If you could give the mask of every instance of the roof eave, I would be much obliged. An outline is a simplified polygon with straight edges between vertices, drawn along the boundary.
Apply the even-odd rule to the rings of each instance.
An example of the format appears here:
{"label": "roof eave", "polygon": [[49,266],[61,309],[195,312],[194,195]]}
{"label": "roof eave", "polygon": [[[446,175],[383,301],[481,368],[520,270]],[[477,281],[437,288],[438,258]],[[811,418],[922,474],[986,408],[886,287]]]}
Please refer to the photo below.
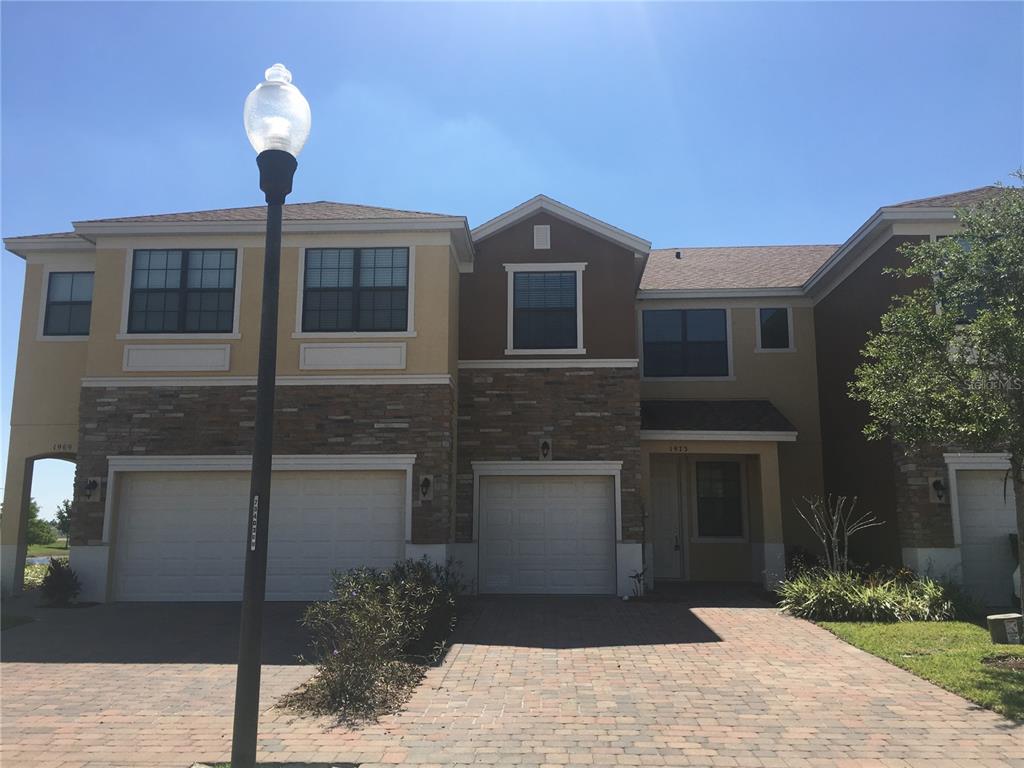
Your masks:
{"label": "roof eave", "polygon": [[882,207],[853,233],[850,238],[811,275],[802,287],[803,293],[817,298],[828,291],[827,277],[881,227],[890,223],[904,221],[914,221],[927,222],[956,220],[956,208],[942,208],[921,207],[916,208]]}
{"label": "roof eave", "polygon": [[4,249],[24,259],[34,254],[55,252],[72,253],[90,252],[94,250],[94,243],[85,238],[77,239],[37,237],[31,236],[27,237],[10,237],[3,240]]}
{"label": "roof eave", "polygon": [[637,300],[680,299],[711,299],[734,298],[801,298],[806,295],[800,286],[785,287],[745,288],[719,289],[641,289],[637,292]]}

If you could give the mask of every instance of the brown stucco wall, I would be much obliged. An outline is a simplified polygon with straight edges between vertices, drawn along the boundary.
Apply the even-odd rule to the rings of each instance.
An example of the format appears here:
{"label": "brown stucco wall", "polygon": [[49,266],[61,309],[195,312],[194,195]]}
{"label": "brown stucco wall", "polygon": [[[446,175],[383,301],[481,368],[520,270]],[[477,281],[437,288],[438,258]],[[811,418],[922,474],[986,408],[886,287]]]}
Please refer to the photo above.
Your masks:
{"label": "brown stucco wall", "polygon": [[[898,505],[916,497],[915,491],[907,485],[914,471],[905,469],[912,461],[897,467],[894,457],[902,454],[889,440],[867,441],[862,431],[868,417],[867,406],[848,397],[848,386],[861,359],[860,353],[869,332],[879,329],[879,320],[891,304],[891,297],[912,288],[914,283],[882,272],[885,268],[904,265],[905,261],[896,250],[906,242],[920,241],[921,237],[890,237],[886,243],[820,301],[815,308],[816,340],[825,486],[827,492],[858,497],[859,509],[873,511],[886,524],[855,539],[851,546],[857,559],[896,564],[901,562],[900,546],[930,546],[914,543],[931,524],[943,529],[949,516],[948,505],[926,516],[920,508],[914,515],[915,521],[897,514]],[[927,540],[943,539],[937,530],[936,536],[924,535]]]}
{"label": "brown stucco wall", "polygon": [[[415,454],[414,479],[425,473],[434,476],[434,501],[425,502],[413,497],[412,542],[422,544],[447,543],[451,527],[454,393],[448,385],[381,385],[373,386],[278,386],[275,407],[274,453],[283,454]],[[252,453],[255,387],[190,387],[83,387],[80,395],[80,442],[77,477],[107,477],[107,457],[114,455],[235,455]],[[72,518],[72,544],[84,544],[101,540],[104,510],[103,502],[78,500]]]}
{"label": "brown stucco wall", "polygon": [[473,541],[473,461],[538,460],[539,439],[546,436],[552,440],[554,461],[622,461],[622,540],[643,541],[643,523],[640,502],[640,441],[639,378],[637,368],[502,369],[460,370],[458,397],[458,472],[457,476],[456,541]]}
{"label": "brown stucco wall", "polygon": [[[639,277],[636,257],[633,252],[545,212],[540,212],[491,236],[477,242],[474,272],[461,275],[459,356],[465,360],[489,360],[505,358],[507,335],[507,273],[503,265],[507,263],[566,262],[587,262],[583,276],[583,342],[588,358],[633,358],[637,357],[634,300]],[[551,226],[551,249],[533,250],[533,226],[545,224]]]}

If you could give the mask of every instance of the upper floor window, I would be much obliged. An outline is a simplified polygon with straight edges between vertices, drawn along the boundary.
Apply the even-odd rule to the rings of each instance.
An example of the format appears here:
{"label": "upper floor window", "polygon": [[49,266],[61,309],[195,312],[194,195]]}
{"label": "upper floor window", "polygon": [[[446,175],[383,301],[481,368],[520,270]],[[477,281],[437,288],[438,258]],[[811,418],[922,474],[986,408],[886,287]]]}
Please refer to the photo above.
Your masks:
{"label": "upper floor window", "polygon": [[409,290],[409,248],[364,248],[360,249],[306,249],[303,284],[302,332],[399,332],[408,330]]}
{"label": "upper floor window", "polygon": [[89,335],[94,274],[90,272],[50,272],[48,278],[43,336],[85,336]]}
{"label": "upper floor window", "polygon": [[643,315],[643,335],[644,377],[724,377],[730,374],[727,316],[725,309],[695,309],[687,310],[674,309],[670,310],[644,310]]}
{"label": "upper floor window", "polygon": [[236,252],[232,250],[136,250],[133,257],[129,311],[127,329],[128,333],[227,333],[233,330],[234,321],[236,272]]}
{"label": "upper floor window", "polygon": [[757,338],[759,350],[787,350],[792,349],[792,334],[790,312],[788,308],[782,307],[780,308],[762,308],[758,310],[758,334]]}
{"label": "upper floor window", "polygon": [[585,264],[554,264],[546,265],[505,265],[509,275],[509,352],[548,351],[552,352],[583,353],[582,342],[582,274]]}

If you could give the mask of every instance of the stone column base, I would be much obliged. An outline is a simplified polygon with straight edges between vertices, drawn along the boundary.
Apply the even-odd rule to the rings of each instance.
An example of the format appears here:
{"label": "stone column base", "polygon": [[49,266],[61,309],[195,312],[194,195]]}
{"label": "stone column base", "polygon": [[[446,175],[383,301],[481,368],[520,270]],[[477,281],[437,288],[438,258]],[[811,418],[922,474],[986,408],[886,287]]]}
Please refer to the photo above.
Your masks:
{"label": "stone column base", "polygon": [[110,598],[108,594],[109,556],[109,544],[98,544],[87,546],[71,546],[69,554],[69,563],[71,568],[76,574],[81,584],[81,590],[78,600],[85,602],[107,602]]}
{"label": "stone column base", "polygon": [[916,572],[936,579],[949,581],[955,583],[962,583],[962,562],[961,551],[959,547],[940,548],[927,548],[903,547],[902,552],[902,561],[905,566]]}

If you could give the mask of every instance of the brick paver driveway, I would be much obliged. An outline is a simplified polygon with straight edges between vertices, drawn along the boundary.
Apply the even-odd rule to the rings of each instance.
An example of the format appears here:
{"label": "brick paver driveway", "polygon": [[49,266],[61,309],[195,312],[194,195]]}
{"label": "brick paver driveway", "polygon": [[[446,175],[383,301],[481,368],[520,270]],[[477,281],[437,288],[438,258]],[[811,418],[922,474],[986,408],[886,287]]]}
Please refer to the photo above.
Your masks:
{"label": "brick paver driveway", "polygon": [[[316,764],[375,763],[537,765],[545,764],[783,766],[837,765],[1024,766],[1024,727],[988,712],[848,646],[810,624],[780,616],[774,609],[749,598],[722,600],[720,591],[711,601],[692,594],[685,602],[629,603],[600,598],[498,598],[479,600],[442,666],[432,669],[403,712],[356,732],[275,709],[272,702],[306,678],[309,669],[287,662],[299,645],[291,628],[295,606],[274,606],[264,683],[265,704],[260,733],[261,765],[297,762]],[[236,606],[116,605],[73,611],[51,611],[36,623],[3,632],[1,764],[5,767],[190,765],[193,760],[227,760],[231,725]]]}

